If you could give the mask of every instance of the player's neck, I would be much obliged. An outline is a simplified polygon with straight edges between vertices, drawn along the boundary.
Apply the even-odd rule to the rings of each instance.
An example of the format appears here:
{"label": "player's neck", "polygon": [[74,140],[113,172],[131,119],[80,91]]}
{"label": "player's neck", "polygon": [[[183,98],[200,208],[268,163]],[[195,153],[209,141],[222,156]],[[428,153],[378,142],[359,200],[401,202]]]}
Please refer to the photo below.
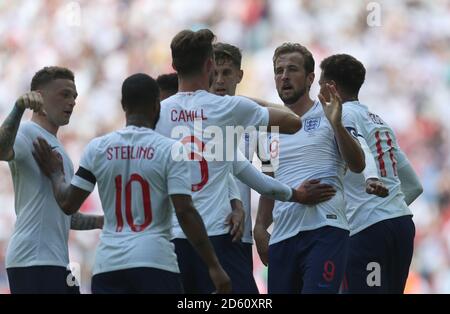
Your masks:
{"label": "player's neck", "polygon": [[130,126],[143,127],[152,129],[154,128],[154,124],[150,119],[146,118],[139,114],[140,115],[136,115],[130,114],[132,115],[127,115],[126,120],[126,126]]}
{"label": "player's neck", "polygon": [[344,94],[342,98],[341,96],[342,102],[343,103],[355,101],[359,101],[358,96],[345,96]]}
{"label": "player's neck", "polygon": [[208,91],[209,89],[209,80],[208,78],[203,76],[204,75],[195,75],[197,76],[192,76],[184,78],[180,78],[179,81],[179,87],[178,91],[181,92],[194,92],[198,90],[204,90]]}
{"label": "player's neck", "polygon": [[44,129],[55,136],[56,137],[57,136],[57,132],[59,128],[59,127],[50,122],[47,118],[36,115],[38,114],[33,114],[31,121],[37,124]]}
{"label": "player's neck", "polygon": [[298,99],[295,103],[291,104],[287,104],[285,105],[289,108],[300,117],[304,115],[314,104],[314,102],[309,96],[306,92],[303,96]]}

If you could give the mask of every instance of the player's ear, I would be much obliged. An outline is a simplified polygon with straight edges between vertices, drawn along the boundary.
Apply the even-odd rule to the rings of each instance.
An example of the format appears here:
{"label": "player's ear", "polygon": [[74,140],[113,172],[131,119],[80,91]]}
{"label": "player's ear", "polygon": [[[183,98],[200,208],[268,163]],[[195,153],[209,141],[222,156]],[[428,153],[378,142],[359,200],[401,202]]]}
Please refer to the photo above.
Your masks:
{"label": "player's ear", "polygon": [[46,98],[48,94],[46,91],[47,90],[41,89],[37,89],[39,90],[34,90],[34,91],[39,93],[42,97],[44,101],[44,105],[46,101]]}
{"label": "player's ear", "polygon": [[214,58],[208,58],[205,63],[206,71],[208,73],[210,73],[210,71],[214,71],[215,67],[215,63],[213,59]]}
{"label": "player's ear", "polygon": [[336,90],[340,97],[342,97],[342,96],[344,93],[344,91],[338,86],[334,80],[331,80],[327,83],[332,86],[336,89]]}
{"label": "player's ear", "polygon": [[160,101],[158,98],[157,100],[154,107],[154,126],[155,128],[157,123],[158,123],[160,116]]}
{"label": "player's ear", "polygon": [[311,88],[312,85],[314,81],[315,77],[315,76],[314,72],[312,72],[308,74],[307,77],[307,81],[310,88]]}
{"label": "player's ear", "polygon": [[238,72],[238,82],[239,84],[242,80],[243,76],[244,73],[243,70],[240,69]]}

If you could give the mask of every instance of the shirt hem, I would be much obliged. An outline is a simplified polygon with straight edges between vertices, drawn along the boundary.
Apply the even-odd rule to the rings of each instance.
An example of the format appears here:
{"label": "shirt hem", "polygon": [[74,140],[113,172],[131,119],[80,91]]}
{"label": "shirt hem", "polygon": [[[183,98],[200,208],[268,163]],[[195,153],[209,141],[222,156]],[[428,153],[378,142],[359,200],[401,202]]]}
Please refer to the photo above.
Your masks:
{"label": "shirt hem", "polygon": [[175,273],[180,273],[179,269],[165,265],[155,263],[141,262],[140,263],[136,263],[121,265],[117,265],[109,267],[103,267],[100,269],[95,269],[94,267],[93,275],[109,272],[122,270],[141,267],[155,268]]}
{"label": "shirt hem", "polygon": [[397,218],[404,216],[412,216],[414,215],[410,212],[404,212],[402,213],[401,213],[385,216],[375,220],[372,222],[364,225],[354,230],[351,230],[350,232],[350,236],[352,236],[375,224],[380,222],[386,220]]}

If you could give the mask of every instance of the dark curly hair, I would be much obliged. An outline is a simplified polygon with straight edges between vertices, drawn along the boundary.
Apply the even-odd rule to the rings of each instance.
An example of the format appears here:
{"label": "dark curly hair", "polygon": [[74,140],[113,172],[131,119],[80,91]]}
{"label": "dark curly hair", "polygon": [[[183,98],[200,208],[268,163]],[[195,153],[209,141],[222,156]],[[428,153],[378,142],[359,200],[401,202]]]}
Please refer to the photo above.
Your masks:
{"label": "dark curly hair", "polygon": [[365,79],[366,70],[363,64],[358,60],[352,56],[347,54],[336,54],[326,58],[321,62],[320,67],[323,72],[323,77],[328,80],[333,80],[344,91],[352,95],[357,95]]}

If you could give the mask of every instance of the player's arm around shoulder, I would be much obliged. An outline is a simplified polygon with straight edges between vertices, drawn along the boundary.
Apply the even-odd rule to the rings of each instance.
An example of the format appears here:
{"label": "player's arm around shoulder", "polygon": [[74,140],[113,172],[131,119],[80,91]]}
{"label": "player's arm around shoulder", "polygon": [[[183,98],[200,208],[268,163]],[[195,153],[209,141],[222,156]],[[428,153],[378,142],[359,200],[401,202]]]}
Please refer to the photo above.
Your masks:
{"label": "player's arm around shoulder", "polygon": [[42,138],[37,138],[33,145],[34,149],[33,156],[44,175],[50,179],[55,199],[63,212],[68,215],[75,214],[89,195],[90,192],[70,184],[70,182],[66,182],[64,171],[63,162],[61,155],[50,148],[52,147]]}
{"label": "player's arm around shoulder", "polygon": [[268,120],[266,123],[268,127],[277,127],[280,133],[289,134],[293,134],[297,132],[302,128],[302,124],[300,117],[287,107],[285,106],[275,104],[262,100],[254,98],[249,98],[237,96],[241,98],[241,102],[238,108],[239,114],[241,118],[250,117],[254,114],[255,110],[254,107],[263,107],[267,110],[268,114]]}

